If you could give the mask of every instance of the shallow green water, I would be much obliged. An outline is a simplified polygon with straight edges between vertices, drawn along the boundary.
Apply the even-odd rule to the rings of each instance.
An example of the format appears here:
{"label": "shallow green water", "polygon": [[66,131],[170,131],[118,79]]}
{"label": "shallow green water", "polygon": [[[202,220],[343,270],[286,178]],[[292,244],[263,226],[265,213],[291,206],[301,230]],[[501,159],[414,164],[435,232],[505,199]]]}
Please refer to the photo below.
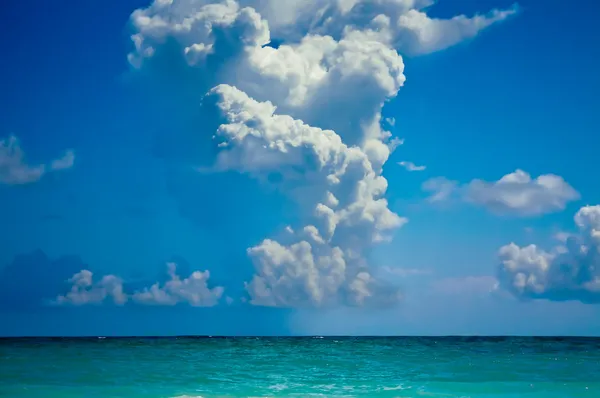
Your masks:
{"label": "shallow green water", "polygon": [[383,397],[600,397],[600,339],[488,338],[329,338],[166,338],[8,339],[0,340],[0,396],[17,397],[301,397],[314,396]]}

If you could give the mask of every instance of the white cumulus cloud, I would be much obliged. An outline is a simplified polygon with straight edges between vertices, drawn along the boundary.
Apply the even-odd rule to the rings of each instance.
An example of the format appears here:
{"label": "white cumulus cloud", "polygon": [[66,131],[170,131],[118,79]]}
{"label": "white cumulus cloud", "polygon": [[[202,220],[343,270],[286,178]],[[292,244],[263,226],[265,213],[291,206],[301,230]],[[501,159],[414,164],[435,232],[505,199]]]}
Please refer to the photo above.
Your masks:
{"label": "white cumulus cloud", "polygon": [[551,251],[546,251],[532,244],[524,247],[520,247],[513,243],[503,246],[499,251],[500,264],[498,268],[498,276],[500,287],[520,298],[557,300],[576,300],[584,302],[600,302],[600,206],[585,206],[580,209],[575,216],[574,220],[579,232],[567,238],[566,242],[562,245],[554,247]]}
{"label": "white cumulus cloud", "polygon": [[480,180],[474,180],[467,186],[467,198],[474,203],[481,205],[493,211],[501,213],[516,213],[522,215],[536,215],[563,210],[568,202],[579,199],[579,194],[562,177],[551,174],[541,175],[533,179],[529,174],[521,170],[505,175],[499,180],[492,183]]}
{"label": "white cumulus cloud", "polygon": [[60,170],[67,169],[73,166],[74,160],[74,152],[71,150],[67,151],[63,157],[52,161],[49,168],[44,164],[39,164],[33,165],[28,163],[19,141],[17,137],[11,135],[10,137],[0,140],[0,183],[10,185],[21,185],[35,182],[41,179],[49,170]]}
{"label": "white cumulus cloud", "polygon": [[505,175],[497,181],[491,182],[476,179],[467,184],[461,185],[454,181],[448,180],[442,177],[430,180],[423,185],[424,190],[431,192],[430,201],[441,201],[455,198],[476,205],[481,206],[497,214],[509,214],[521,216],[535,216],[564,210],[568,203],[580,198],[580,194],[561,177],[553,174],[546,174],[533,178],[527,173],[521,170],[516,170],[515,172]]}
{"label": "white cumulus cloud", "polygon": [[66,294],[57,297],[55,303],[59,305],[64,305],[68,304],[77,306],[89,304],[101,304],[107,299],[112,300],[114,304],[121,305],[126,304],[128,297],[123,290],[123,281],[119,278],[113,275],[109,275],[103,276],[98,282],[94,281],[92,272],[88,270],[82,270],[74,275],[69,280],[71,287],[70,291]]}
{"label": "white cumulus cloud", "polygon": [[70,291],[64,295],[59,295],[53,303],[57,305],[71,305],[78,306],[92,304],[101,304],[108,300],[117,305],[123,305],[129,301],[142,305],[165,305],[169,306],[183,303],[199,307],[208,307],[217,305],[225,289],[219,286],[212,288],[208,287],[209,271],[196,271],[186,278],[182,279],[176,272],[176,264],[168,262],[167,267],[169,279],[164,284],[156,283],[149,287],[129,293],[125,292],[123,280],[115,275],[105,275],[99,281],[95,281],[92,272],[88,270],[82,270],[67,281],[72,285]]}
{"label": "white cumulus cloud", "polygon": [[[158,49],[170,40],[176,40],[182,55],[191,66],[206,60],[207,55],[215,52],[216,43],[220,38],[222,46],[249,46],[266,44],[269,40],[269,31],[266,21],[263,21],[254,9],[249,7],[241,8],[238,3],[232,0],[211,3],[193,0],[175,1],[156,0],[149,7],[134,11],[131,16],[131,21],[136,31],[131,38],[135,46],[135,51],[131,52],[128,57],[131,64],[137,67],[141,66],[144,60],[155,56]],[[228,29],[235,29],[237,34],[233,37],[223,37],[220,33]]]}
{"label": "white cumulus cloud", "polygon": [[176,264],[172,263],[167,263],[168,273],[170,279],[162,285],[157,283],[141,291],[135,292],[132,296],[133,301],[137,303],[149,305],[175,305],[179,303],[186,303],[192,306],[203,307],[208,307],[217,305],[224,291],[223,287],[218,286],[213,288],[208,287],[208,280],[211,274],[207,271],[195,271],[189,277],[182,279],[176,272]]}

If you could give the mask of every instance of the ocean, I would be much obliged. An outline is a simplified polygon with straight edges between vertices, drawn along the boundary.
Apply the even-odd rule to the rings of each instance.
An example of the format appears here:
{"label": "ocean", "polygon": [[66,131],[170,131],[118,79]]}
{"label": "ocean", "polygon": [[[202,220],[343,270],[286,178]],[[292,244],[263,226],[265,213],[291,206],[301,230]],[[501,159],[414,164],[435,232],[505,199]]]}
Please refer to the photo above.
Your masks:
{"label": "ocean", "polygon": [[310,337],[253,338],[170,337],[166,338],[13,338],[0,339],[0,396],[57,398],[76,397],[166,397],[413,397],[600,397],[600,338],[440,337]]}

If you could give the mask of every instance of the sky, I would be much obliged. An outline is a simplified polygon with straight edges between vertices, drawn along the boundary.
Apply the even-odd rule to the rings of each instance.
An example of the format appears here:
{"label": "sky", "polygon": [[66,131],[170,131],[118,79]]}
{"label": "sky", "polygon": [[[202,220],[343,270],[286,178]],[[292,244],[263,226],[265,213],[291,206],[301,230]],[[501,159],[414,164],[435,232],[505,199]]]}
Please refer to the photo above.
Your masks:
{"label": "sky", "polygon": [[0,335],[394,335],[600,335],[600,188],[594,176],[600,138],[599,27],[595,20],[600,4],[588,1],[492,0],[469,2],[446,0],[130,0],[117,2],[8,0],[0,6],[0,47],[3,51],[0,94]]}

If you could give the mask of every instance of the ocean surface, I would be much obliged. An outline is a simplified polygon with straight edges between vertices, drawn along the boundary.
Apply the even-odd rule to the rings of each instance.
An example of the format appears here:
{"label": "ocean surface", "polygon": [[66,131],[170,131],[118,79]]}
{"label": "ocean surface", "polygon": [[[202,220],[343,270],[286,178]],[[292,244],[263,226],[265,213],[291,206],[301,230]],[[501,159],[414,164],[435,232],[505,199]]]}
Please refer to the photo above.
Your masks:
{"label": "ocean surface", "polygon": [[47,398],[86,397],[321,397],[600,397],[600,339],[584,338],[536,338],[384,337],[220,338],[173,337],[169,338],[46,338],[0,339],[0,397],[42,397]]}

